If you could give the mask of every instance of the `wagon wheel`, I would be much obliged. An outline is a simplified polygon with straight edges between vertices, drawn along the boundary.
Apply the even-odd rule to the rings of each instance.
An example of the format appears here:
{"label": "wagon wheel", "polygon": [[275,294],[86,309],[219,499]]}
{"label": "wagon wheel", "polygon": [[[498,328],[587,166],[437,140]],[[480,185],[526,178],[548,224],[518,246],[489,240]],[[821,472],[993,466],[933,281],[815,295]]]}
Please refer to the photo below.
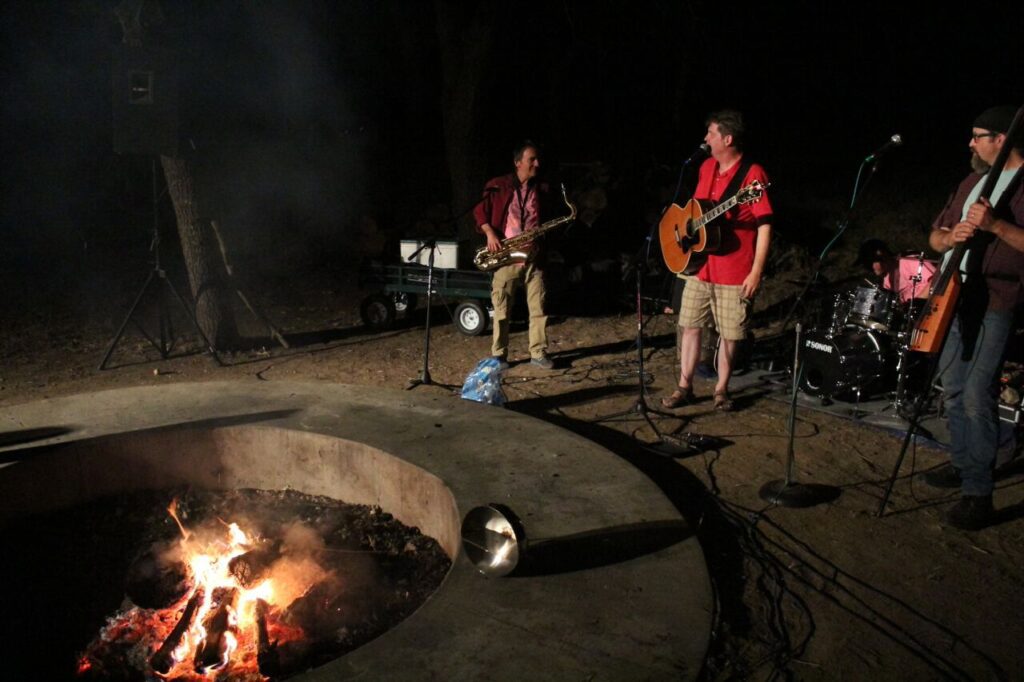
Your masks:
{"label": "wagon wheel", "polygon": [[409,315],[416,309],[418,300],[416,293],[406,292],[394,292],[393,297],[394,307],[397,312]]}
{"label": "wagon wheel", "polygon": [[364,299],[360,308],[361,318],[365,325],[375,330],[383,330],[390,329],[394,324],[396,316],[396,309],[394,300],[389,296],[382,294],[372,294]]}
{"label": "wagon wheel", "polygon": [[459,304],[456,308],[453,315],[456,326],[461,333],[470,336],[480,335],[486,330],[488,317],[487,313],[483,307],[478,303],[474,301],[467,301]]}

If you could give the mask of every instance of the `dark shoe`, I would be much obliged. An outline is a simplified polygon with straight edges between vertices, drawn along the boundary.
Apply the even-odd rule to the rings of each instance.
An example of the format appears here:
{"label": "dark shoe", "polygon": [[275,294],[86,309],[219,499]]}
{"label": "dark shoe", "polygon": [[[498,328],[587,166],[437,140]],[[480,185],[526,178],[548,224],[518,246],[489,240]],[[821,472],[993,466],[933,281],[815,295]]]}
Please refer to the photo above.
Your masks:
{"label": "dark shoe", "polygon": [[992,495],[976,496],[964,495],[959,502],[950,509],[946,516],[947,523],[959,529],[966,530],[979,530],[987,526],[991,522],[993,515]]}
{"label": "dark shoe", "polygon": [[714,393],[714,399],[713,406],[716,411],[729,412],[733,411],[735,408],[733,402],[727,393],[724,392]]}
{"label": "dark shoe", "polygon": [[545,355],[546,356],[536,357],[531,359],[531,365],[545,370],[550,370],[554,368],[554,363],[549,357]]}
{"label": "dark shoe", "polygon": [[509,369],[509,365],[506,358],[501,356],[492,356],[498,360],[498,369],[502,371]]}
{"label": "dark shoe", "polygon": [[931,471],[922,473],[919,477],[920,481],[932,487],[942,489],[960,489],[962,481],[959,469],[958,469],[947,463]]}
{"label": "dark shoe", "polygon": [[691,387],[677,387],[670,396],[661,399],[661,405],[667,409],[674,409],[678,407],[694,404],[696,399]]}

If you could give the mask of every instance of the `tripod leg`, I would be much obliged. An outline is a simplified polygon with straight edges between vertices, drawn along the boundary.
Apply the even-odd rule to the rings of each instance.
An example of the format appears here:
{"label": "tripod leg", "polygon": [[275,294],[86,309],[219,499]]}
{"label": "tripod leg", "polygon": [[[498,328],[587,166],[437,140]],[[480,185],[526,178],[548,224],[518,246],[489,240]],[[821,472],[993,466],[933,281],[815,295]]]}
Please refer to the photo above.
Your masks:
{"label": "tripod leg", "polygon": [[289,345],[285,339],[274,325],[252,305],[244,294],[240,289],[235,289],[236,293],[252,314],[268,328],[273,338],[278,341],[283,348],[289,349]]}
{"label": "tripod leg", "polygon": [[142,286],[126,316],[115,335],[98,368],[100,370],[104,370],[115,348],[119,342],[129,322],[132,318],[137,308],[154,277],[156,270],[152,270],[149,274],[143,286]]}
{"label": "tripod leg", "polygon": [[219,357],[215,348],[201,328],[196,317],[192,310],[167,277],[163,275],[162,279],[176,298],[188,316],[200,336],[206,345],[208,350],[216,363],[220,366],[225,365]]}
{"label": "tripod leg", "polygon": [[884,515],[885,509],[887,505],[896,479],[897,478],[911,440],[915,432],[917,423],[921,410],[922,401],[920,399],[915,405],[914,413],[911,417],[909,425],[897,459],[887,485],[885,493],[880,503],[876,516],[880,517]]}

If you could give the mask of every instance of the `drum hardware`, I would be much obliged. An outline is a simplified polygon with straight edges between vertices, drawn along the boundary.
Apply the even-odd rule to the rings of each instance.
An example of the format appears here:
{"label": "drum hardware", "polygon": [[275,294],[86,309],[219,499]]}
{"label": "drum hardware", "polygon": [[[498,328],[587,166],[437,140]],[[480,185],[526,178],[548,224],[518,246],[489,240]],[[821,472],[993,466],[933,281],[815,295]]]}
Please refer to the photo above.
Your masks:
{"label": "drum hardware", "polygon": [[[892,277],[893,283],[893,288],[898,288],[900,302],[905,303],[927,298],[929,288],[937,269],[937,262],[926,258],[924,252],[915,251],[900,253],[896,271]],[[910,282],[909,286],[903,283]]]}

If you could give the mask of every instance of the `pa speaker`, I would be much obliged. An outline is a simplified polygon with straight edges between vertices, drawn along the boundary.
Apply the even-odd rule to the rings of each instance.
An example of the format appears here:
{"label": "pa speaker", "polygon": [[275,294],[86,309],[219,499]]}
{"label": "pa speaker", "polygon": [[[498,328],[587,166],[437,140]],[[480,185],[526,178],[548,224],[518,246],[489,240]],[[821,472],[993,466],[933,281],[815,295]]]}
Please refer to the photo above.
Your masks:
{"label": "pa speaker", "polygon": [[164,48],[123,45],[115,49],[113,63],[113,144],[115,153],[175,156],[178,146],[178,87],[175,52]]}

